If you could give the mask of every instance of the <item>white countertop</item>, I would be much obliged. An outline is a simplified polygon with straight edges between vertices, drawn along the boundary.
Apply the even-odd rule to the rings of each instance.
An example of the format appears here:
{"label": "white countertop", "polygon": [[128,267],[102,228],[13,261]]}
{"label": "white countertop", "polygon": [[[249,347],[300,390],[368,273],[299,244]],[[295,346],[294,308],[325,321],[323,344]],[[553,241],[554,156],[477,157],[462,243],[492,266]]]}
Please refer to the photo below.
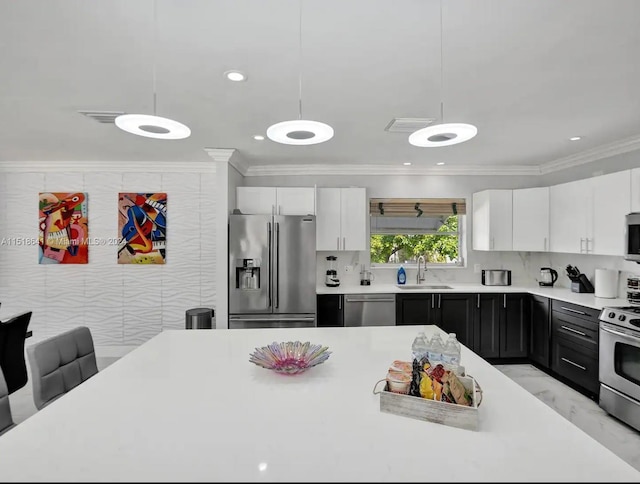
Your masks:
{"label": "white countertop", "polygon": [[529,293],[576,304],[600,310],[606,306],[629,306],[627,299],[621,298],[612,299],[606,298],[596,298],[593,294],[575,293],[566,288],[555,288],[535,286],[485,286],[480,284],[466,283],[460,283],[434,282],[429,284],[450,286],[451,289],[408,288],[402,289],[393,284],[374,284],[369,286],[351,285],[347,286],[329,287],[320,284],[316,290],[317,294],[346,294],[405,293],[485,293]]}
{"label": "white countertop", "polygon": [[[0,482],[19,481],[441,481],[449,482],[508,481],[640,481],[640,473],[464,346],[461,361],[483,388],[484,398],[479,410],[479,432],[475,432],[383,413],[379,409],[379,395],[372,395],[372,389],[394,359],[407,359],[415,333],[424,328],[429,335],[436,327],[393,327],[165,331],[0,437]],[[326,362],[297,376],[282,376],[247,362],[255,346],[295,339],[328,345],[333,353]]]}

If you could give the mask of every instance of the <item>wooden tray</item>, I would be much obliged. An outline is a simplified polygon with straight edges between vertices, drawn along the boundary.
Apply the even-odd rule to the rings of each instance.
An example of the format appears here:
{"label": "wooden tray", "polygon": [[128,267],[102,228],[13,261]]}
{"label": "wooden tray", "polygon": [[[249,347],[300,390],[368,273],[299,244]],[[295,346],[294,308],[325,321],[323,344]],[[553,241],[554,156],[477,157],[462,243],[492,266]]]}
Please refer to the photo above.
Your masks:
{"label": "wooden tray", "polygon": [[[441,402],[388,391],[386,380],[380,380],[376,384],[372,393],[380,395],[380,411],[417,419],[474,431],[478,431],[478,408],[482,400],[482,391],[472,376],[459,377],[462,384],[472,394],[472,406],[466,406],[445,402]],[[382,390],[377,390],[383,381],[385,385]]]}

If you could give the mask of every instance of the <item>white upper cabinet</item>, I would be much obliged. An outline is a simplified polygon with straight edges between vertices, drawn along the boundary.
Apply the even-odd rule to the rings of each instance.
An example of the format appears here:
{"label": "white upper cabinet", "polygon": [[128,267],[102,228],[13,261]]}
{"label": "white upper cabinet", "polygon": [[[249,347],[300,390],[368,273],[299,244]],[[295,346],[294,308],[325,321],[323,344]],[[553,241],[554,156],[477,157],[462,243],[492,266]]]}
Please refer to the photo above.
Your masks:
{"label": "white upper cabinet", "polygon": [[593,213],[592,231],[589,235],[587,246],[588,253],[602,255],[625,256],[624,236],[626,227],[625,217],[631,210],[631,170],[626,170],[589,179],[593,185]]}
{"label": "white upper cabinet", "polygon": [[551,252],[579,253],[624,256],[625,215],[631,211],[631,174],[630,169],[610,174],[553,186],[550,191],[550,211],[551,215],[550,226]]}
{"label": "white upper cabinet", "polygon": [[311,187],[236,187],[237,207],[243,214],[265,214],[288,215],[304,215],[315,214],[315,188]]}
{"label": "white upper cabinet", "polygon": [[244,214],[266,214],[270,215],[274,213],[274,209],[277,203],[276,196],[276,187],[236,187],[236,208]]}
{"label": "white upper cabinet", "polygon": [[549,250],[549,187],[534,188],[513,190],[513,251],[519,251],[543,252]]}
{"label": "white upper cabinet", "polygon": [[484,250],[507,251],[512,250],[512,190],[487,190],[473,194],[473,230],[472,237],[474,250]]}
{"label": "white upper cabinet", "polygon": [[316,250],[331,251],[345,250],[354,251],[363,251],[367,249],[367,228],[368,210],[366,194],[366,188],[317,188],[316,234]]}
{"label": "white upper cabinet", "polygon": [[587,239],[591,230],[588,224],[588,215],[591,211],[591,180],[580,180],[550,187],[550,251],[568,253],[586,253]]}
{"label": "white upper cabinet", "polygon": [[630,171],[631,181],[631,212],[640,212],[640,168],[635,168]]}

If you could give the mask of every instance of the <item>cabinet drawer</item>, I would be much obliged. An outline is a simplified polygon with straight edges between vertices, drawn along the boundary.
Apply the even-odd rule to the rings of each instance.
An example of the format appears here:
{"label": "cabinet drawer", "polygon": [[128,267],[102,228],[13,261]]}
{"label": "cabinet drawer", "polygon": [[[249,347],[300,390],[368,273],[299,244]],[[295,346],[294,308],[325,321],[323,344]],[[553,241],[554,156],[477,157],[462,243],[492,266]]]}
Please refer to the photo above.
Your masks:
{"label": "cabinet drawer", "polygon": [[554,312],[552,316],[552,326],[553,336],[559,336],[572,341],[578,345],[583,346],[592,351],[597,351],[599,338],[598,325],[572,315],[558,312]]}
{"label": "cabinet drawer", "polygon": [[586,307],[558,300],[552,300],[552,311],[569,315],[589,321],[595,324],[597,328],[599,317],[601,311],[596,309]]}
{"label": "cabinet drawer", "polygon": [[581,386],[587,390],[594,393],[598,393],[599,388],[598,371],[598,353],[587,350],[582,347],[573,345],[569,340],[560,337],[555,339],[553,353],[552,370],[564,377]]}

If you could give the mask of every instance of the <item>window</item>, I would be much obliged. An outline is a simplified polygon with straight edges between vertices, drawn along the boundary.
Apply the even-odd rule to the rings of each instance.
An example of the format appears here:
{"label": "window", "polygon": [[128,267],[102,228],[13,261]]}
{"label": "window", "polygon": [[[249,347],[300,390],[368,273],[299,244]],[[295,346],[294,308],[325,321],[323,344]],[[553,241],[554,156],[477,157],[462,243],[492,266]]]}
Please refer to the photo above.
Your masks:
{"label": "window", "polygon": [[417,262],[418,257],[423,255],[428,265],[463,266],[462,227],[466,210],[465,199],[370,199],[370,247],[371,263],[379,266],[386,264],[412,264]]}

